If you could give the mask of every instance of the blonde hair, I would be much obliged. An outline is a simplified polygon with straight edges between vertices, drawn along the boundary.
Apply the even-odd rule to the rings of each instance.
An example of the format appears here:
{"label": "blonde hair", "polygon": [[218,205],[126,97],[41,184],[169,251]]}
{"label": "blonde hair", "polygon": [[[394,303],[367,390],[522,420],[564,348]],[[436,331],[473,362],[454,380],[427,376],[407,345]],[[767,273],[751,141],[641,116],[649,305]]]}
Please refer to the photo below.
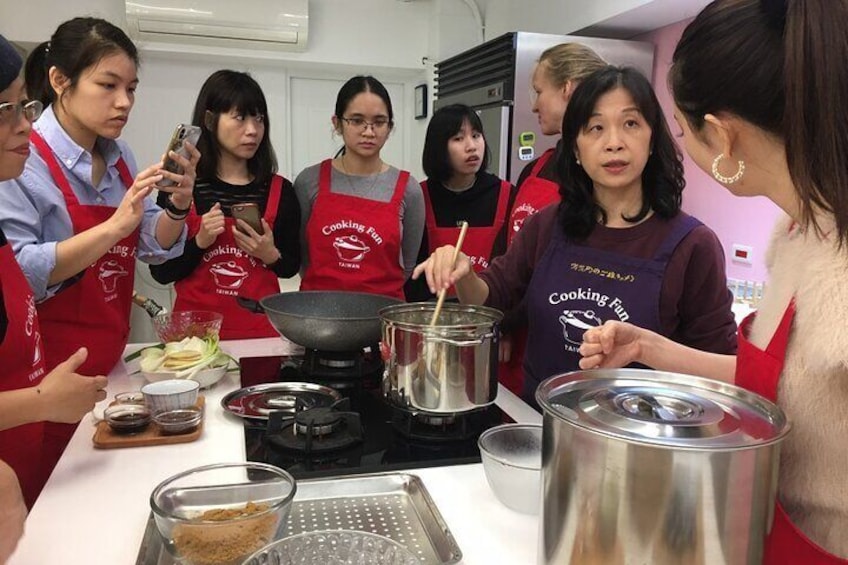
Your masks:
{"label": "blonde hair", "polygon": [[578,43],[563,43],[546,49],[539,58],[539,64],[546,62],[546,74],[553,84],[557,86],[563,86],[569,81],[581,81],[594,72],[607,66],[606,62],[590,48]]}

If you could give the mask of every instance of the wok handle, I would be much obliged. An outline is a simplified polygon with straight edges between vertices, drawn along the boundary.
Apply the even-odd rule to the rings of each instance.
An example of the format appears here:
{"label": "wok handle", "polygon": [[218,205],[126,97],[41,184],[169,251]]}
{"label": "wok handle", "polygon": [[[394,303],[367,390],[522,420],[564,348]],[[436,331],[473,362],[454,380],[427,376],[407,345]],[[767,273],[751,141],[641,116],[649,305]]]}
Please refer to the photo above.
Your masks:
{"label": "wok handle", "polygon": [[261,304],[256,300],[249,298],[241,296],[237,296],[236,299],[238,304],[243,308],[251,312],[261,314],[265,313],[265,311]]}

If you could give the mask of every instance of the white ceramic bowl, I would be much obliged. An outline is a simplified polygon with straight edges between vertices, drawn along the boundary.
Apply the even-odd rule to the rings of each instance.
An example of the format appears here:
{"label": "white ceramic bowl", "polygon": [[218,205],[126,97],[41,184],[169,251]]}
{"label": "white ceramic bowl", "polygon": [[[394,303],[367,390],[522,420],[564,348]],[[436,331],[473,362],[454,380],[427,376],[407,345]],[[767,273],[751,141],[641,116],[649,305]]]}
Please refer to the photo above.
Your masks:
{"label": "white ceramic bowl", "polygon": [[154,414],[160,412],[192,407],[196,404],[200,386],[198,382],[191,380],[164,380],[144,385],[141,390],[147,405]]}
{"label": "white ceramic bowl", "polygon": [[[209,388],[221,380],[225,375],[227,371],[227,366],[221,367],[213,367],[199,371],[185,380],[194,380],[199,383],[201,389]],[[172,371],[160,371],[152,372],[142,371],[142,374],[148,382],[157,382],[167,380],[175,380],[176,373]]]}
{"label": "white ceramic bowl", "polygon": [[478,443],[487,480],[496,497],[506,506],[516,511],[527,514],[538,514],[541,494],[542,424],[505,424],[488,429],[480,435]]}

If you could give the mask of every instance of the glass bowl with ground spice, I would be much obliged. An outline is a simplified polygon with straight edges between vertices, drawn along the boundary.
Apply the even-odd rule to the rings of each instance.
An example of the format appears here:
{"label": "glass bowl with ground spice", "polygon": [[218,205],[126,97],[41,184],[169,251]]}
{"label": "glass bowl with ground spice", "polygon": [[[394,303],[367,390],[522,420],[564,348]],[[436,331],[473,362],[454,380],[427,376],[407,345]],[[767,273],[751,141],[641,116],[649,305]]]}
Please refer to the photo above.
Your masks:
{"label": "glass bowl with ground spice", "polygon": [[282,536],[296,490],[296,480],[284,470],[268,464],[247,462],[209,465],[187,470],[163,481],[152,492],[150,502],[157,528],[167,549],[184,565],[237,565],[258,550]]}

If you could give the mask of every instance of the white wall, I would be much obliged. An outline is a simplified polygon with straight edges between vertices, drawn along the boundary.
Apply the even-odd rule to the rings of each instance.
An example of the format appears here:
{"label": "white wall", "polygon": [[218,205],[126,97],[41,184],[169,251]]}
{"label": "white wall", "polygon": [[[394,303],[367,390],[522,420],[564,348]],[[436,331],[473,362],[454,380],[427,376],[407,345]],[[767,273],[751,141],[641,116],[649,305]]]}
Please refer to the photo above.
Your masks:
{"label": "white wall", "polygon": [[509,0],[478,0],[484,12],[488,39],[513,31],[526,31],[556,34],[568,34],[634,9],[653,0],[525,0],[521,1]]}

